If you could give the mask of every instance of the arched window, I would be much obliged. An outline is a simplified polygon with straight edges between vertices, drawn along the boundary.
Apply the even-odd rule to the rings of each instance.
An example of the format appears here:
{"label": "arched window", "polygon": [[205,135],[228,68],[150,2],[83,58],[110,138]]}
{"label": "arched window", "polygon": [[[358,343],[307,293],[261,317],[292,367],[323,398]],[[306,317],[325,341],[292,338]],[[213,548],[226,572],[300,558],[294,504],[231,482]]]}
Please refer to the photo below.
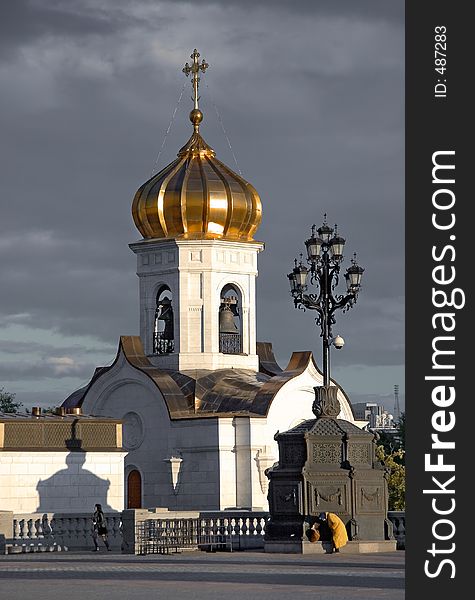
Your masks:
{"label": "arched window", "polygon": [[240,293],[230,283],[221,290],[220,298],[219,317],[219,352],[229,354],[238,354],[242,353],[242,330]]}
{"label": "arched window", "polygon": [[174,352],[174,323],[172,301],[172,294],[168,286],[163,286],[157,291],[154,327],[153,354],[166,354]]}

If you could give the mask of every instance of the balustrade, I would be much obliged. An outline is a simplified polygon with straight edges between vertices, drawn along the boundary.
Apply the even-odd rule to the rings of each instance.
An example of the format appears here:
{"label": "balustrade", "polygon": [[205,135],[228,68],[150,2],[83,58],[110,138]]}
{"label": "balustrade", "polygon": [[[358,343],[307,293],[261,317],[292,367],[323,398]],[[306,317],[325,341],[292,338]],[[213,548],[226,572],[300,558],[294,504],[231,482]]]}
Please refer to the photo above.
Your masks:
{"label": "balustrade", "polygon": [[219,350],[221,353],[232,354],[240,354],[242,351],[242,339],[240,333],[219,333]]}
{"label": "balustrade", "polygon": [[[92,515],[88,513],[37,513],[35,514],[15,514],[13,520],[13,540],[7,540],[7,546],[14,546],[25,551],[52,551],[61,549],[80,550],[93,548],[92,533]],[[222,535],[230,538],[233,549],[254,549],[263,548],[266,523],[269,515],[267,512],[251,512],[235,510],[237,511],[204,511],[199,514],[200,522],[207,531],[215,535]],[[117,550],[122,548],[122,513],[106,513],[109,542],[112,548]],[[393,523],[393,533],[399,549],[405,549],[405,511],[388,511],[388,519]],[[162,524],[170,520],[165,513],[159,515],[149,512],[144,515],[145,518],[159,520]],[[132,540],[136,537],[133,531]]]}
{"label": "balustrade", "polygon": [[153,353],[162,355],[172,353],[174,352],[174,340],[169,338],[165,336],[164,332],[155,332],[153,339]]}
{"label": "balustrade", "polygon": [[[7,546],[12,545],[16,547],[21,547],[25,551],[49,551],[69,549],[74,550],[88,549],[93,547],[92,530],[92,515],[88,513],[59,514],[55,513],[39,513],[35,514],[15,514],[13,521],[13,539],[7,542]],[[105,514],[107,523],[109,543],[113,549],[120,549],[122,541],[121,526],[121,513]]]}
{"label": "balustrade", "polygon": [[388,519],[392,522],[393,526],[393,534],[397,542],[397,549],[405,549],[405,511],[388,511]]}

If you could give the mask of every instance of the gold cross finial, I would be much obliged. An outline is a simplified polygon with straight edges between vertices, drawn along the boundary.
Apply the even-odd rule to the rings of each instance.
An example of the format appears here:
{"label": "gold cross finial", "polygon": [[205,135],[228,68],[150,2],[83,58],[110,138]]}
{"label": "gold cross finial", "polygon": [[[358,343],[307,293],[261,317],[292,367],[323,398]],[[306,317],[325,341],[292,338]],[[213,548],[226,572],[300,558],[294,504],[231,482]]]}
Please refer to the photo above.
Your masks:
{"label": "gold cross finial", "polygon": [[198,103],[200,98],[198,94],[199,83],[200,79],[199,74],[200,70],[204,73],[209,66],[203,58],[201,64],[199,61],[200,53],[195,49],[190,57],[194,60],[190,66],[187,62],[182,70],[187,77],[192,73],[192,80],[194,108],[190,114],[190,119],[194,125],[196,132],[203,116],[199,108]]}

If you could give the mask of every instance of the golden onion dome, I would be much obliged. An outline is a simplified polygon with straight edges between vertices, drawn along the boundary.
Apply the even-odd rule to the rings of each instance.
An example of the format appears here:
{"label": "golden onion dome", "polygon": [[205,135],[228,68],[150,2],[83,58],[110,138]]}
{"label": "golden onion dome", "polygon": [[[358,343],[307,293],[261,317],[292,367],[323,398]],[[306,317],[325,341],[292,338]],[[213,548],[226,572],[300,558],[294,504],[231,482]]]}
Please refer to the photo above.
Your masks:
{"label": "golden onion dome", "polygon": [[144,238],[221,239],[240,241],[251,241],[261,221],[262,213],[261,201],[257,192],[253,186],[216,158],[215,152],[205,141],[198,130],[204,114],[198,109],[198,80],[197,73],[200,68],[203,72],[208,65],[204,62],[200,65],[197,61],[199,55],[195,50],[191,57],[195,60],[192,67],[185,66],[184,73],[193,73],[195,107],[189,115],[194,127],[193,133],[187,142],[180,150],[175,160],[141,186],[135,194],[132,209],[133,218],[136,226]]}

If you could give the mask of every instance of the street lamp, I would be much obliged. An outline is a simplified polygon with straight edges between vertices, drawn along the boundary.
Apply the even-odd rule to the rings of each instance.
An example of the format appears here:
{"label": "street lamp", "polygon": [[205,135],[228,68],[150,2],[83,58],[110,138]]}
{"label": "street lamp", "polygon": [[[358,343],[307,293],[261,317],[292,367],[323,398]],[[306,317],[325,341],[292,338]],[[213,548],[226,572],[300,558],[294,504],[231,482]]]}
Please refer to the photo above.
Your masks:
{"label": "street lamp", "polygon": [[[340,335],[333,338],[332,327],[336,322],[334,314],[339,308],[344,313],[355,304],[361,287],[361,280],[364,269],[358,265],[355,253],[344,275],[347,286],[347,294],[334,294],[335,289],[339,282],[340,266],[343,260],[345,241],[337,232],[337,225],[333,228],[327,225],[325,213],[323,224],[317,229],[313,224],[310,238],[305,241],[308,269],[303,263],[303,254],[300,255],[300,261],[295,260],[294,267],[288,277],[295,307],[304,310],[308,309],[317,311],[316,324],[320,326],[323,345],[323,385],[315,388],[316,398],[312,408],[317,417],[326,416],[337,417],[340,410],[336,386],[330,386],[330,347],[332,343],[339,349],[343,347],[344,341]],[[309,274],[311,283],[318,288],[318,293],[307,293]]]}

